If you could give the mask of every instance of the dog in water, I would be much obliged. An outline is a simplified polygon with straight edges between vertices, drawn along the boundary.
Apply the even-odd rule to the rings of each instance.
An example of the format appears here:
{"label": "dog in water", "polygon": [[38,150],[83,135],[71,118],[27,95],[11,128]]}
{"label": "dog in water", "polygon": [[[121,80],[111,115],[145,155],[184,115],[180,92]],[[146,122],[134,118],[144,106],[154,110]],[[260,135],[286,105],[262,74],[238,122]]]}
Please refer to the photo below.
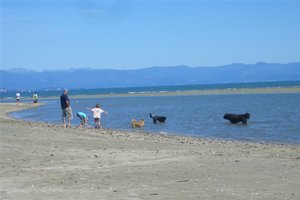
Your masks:
{"label": "dog in water", "polygon": [[139,121],[135,120],[137,119],[132,119],[131,124],[133,129],[134,128],[139,128],[144,126],[144,119],[142,119]]}
{"label": "dog in water", "polygon": [[153,120],[154,125],[157,121],[162,123],[165,122],[166,118],[165,116],[152,116],[151,112],[150,114],[150,118],[154,119]]}
{"label": "dog in water", "polygon": [[241,114],[234,114],[226,113],[223,118],[229,120],[231,123],[235,124],[241,122],[244,124],[247,124],[248,119],[249,121],[250,115],[249,113]]}

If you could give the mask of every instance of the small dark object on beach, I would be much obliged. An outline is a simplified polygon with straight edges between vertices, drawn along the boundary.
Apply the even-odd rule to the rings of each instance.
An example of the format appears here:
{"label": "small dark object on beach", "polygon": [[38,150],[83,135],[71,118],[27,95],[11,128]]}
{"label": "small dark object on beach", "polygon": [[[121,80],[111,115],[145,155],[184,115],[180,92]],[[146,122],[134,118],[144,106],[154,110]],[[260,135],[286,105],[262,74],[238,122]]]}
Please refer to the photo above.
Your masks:
{"label": "small dark object on beach", "polygon": [[150,118],[154,119],[153,120],[154,125],[157,121],[162,123],[165,122],[166,118],[165,116],[152,116],[151,112],[150,114]]}
{"label": "small dark object on beach", "polygon": [[250,114],[249,113],[241,114],[234,114],[226,113],[223,118],[228,120],[232,123],[235,124],[241,122],[244,124],[246,124],[250,117]]}

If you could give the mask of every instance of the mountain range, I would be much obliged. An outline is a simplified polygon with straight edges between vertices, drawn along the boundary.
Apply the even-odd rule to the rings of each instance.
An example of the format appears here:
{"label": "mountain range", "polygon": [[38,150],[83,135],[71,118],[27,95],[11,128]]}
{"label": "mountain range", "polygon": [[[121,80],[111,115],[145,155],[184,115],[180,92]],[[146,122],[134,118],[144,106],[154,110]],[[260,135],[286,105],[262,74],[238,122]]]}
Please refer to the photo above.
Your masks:
{"label": "mountain range", "polygon": [[190,67],[182,65],[177,66],[152,67],[143,69],[127,70],[103,69],[92,69],[86,68],[62,70],[47,70],[39,72],[32,70],[18,69],[4,70],[0,70],[0,87],[9,90],[39,90],[44,89],[67,88],[73,89],[78,88],[87,88],[85,89],[98,88],[127,87],[182,85],[207,84],[226,83],[253,82],[291,81],[300,81],[300,62],[284,64],[259,62],[255,64],[246,64],[236,63],[228,65],[213,67]]}

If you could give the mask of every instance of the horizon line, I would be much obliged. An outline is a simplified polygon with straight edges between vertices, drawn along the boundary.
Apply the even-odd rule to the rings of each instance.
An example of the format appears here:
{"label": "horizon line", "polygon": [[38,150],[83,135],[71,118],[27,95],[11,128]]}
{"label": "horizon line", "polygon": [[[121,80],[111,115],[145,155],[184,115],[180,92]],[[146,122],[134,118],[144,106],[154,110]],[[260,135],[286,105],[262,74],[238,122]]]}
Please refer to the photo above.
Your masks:
{"label": "horizon line", "polygon": [[227,66],[240,64],[241,65],[255,65],[264,63],[265,64],[291,64],[300,63],[300,59],[299,61],[295,61],[284,63],[274,62],[270,62],[260,61],[253,63],[247,63],[235,62],[228,64],[221,65],[207,66],[191,66],[183,64],[175,65],[160,65],[147,67],[137,68],[110,68],[90,67],[72,67],[64,69],[35,69],[23,67],[18,67],[6,68],[0,67],[0,70],[7,71],[15,71],[19,70],[26,71],[43,72],[48,71],[61,71],[80,70],[118,70],[123,71],[121,70],[127,71],[136,70],[140,70],[152,68],[174,67],[180,67],[199,68],[211,68]]}

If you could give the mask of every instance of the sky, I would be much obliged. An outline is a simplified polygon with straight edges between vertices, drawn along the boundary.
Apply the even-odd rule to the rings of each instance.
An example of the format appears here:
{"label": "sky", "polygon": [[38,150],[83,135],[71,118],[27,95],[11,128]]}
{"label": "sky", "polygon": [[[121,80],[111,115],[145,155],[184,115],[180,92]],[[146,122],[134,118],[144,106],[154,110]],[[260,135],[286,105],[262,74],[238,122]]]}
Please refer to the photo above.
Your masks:
{"label": "sky", "polygon": [[258,62],[283,63],[300,62],[300,0],[1,0],[0,37],[0,69],[22,68],[37,70],[66,69],[75,68],[116,69],[136,69],[157,66],[170,66],[185,65],[193,67],[206,66],[217,66],[235,63],[253,64]]}

